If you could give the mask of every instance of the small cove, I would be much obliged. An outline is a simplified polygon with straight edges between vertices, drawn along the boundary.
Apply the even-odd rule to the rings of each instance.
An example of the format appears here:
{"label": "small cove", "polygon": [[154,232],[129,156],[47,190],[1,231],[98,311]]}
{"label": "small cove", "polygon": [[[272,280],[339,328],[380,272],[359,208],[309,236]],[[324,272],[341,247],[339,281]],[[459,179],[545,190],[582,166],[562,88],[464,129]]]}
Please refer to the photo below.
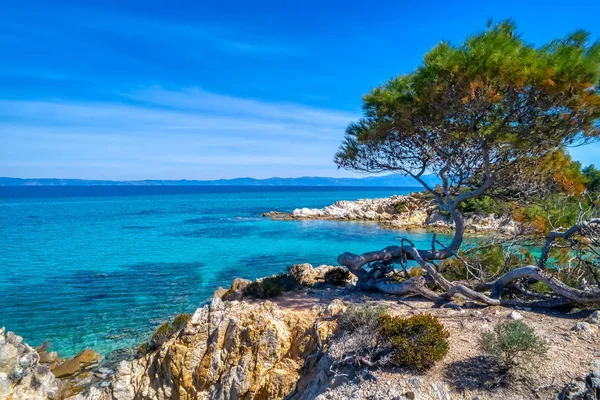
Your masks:
{"label": "small cove", "polygon": [[[0,325],[15,332],[34,346],[50,339],[53,348],[65,356],[71,356],[86,347],[92,347],[104,355],[121,348],[135,347],[147,338],[159,324],[179,313],[192,311],[209,299],[217,286],[228,286],[236,276],[251,279],[282,272],[293,263],[335,264],[337,255],[346,251],[360,253],[398,243],[400,237],[407,236],[418,245],[430,246],[432,234],[422,231],[402,232],[384,229],[373,223],[337,221],[276,221],[260,217],[260,213],[272,210],[290,211],[298,207],[323,207],[339,200],[380,197],[407,193],[415,189],[379,188],[274,187],[270,188],[187,188],[180,194],[173,188],[125,188],[75,188],[71,191],[64,188],[16,191],[0,187],[0,289],[3,300],[0,304]],[[449,236],[437,234],[439,239],[448,240]]]}

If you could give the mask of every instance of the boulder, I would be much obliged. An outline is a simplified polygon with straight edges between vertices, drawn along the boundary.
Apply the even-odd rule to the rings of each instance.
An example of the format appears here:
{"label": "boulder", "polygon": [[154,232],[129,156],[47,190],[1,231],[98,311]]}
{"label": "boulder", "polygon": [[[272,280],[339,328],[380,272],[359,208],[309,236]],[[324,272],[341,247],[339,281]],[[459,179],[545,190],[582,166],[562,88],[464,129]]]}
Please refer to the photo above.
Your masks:
{"label": "boulder", "polygon": [[584,337],[589,339],[595,337],[598,333],[598,327],[587,322],[577,322],[573,328],[571,329],[574,331],[580,336]]}
{"label": "boulder", "polygon": [[221,298],[225,301],[240,301],[243,297],[243,290],[253,282],[250,280],[240,278],[236,278],[232,283],[231,287],[227,292],[223,294]]}
{"label": "boulder", "polygon": [[564,387],[559,397],[560,400],[581,400],[585,399],[586,387],[585,383],[582,381],[577,381],[577,380],[569,383]]}
{"label": "boulder", "polygon": [[61,388],[61,384],[54,376],[48,367],[40,363],[40,357],[35,349],[23,342],[22,337],[18,336],[11,332],[6,333],[5,328],[0,328],[0,399],[18,399],[39,400],[56,399]]}
{"label": "boulder", "polygon": [[212,298],[217,298],[221,299],[228,291],[222,287],[219,286],[215,291],[213,294]]}
{"label": "boulder", "polygon": [[596,310],[586,319],[586,322],[596,325],[600,325],[600,311]]}
{"label": "boulder", "polygon": [[289,272],[302,286],[311,287],[320,282],[324,282],[325,278],[324,277],[327,272],[334,268],[333,266],[322,265],[315,268],[310,264],[295,264],[289,267]]}
{"label": "boulder", "polygon": [[521,314],[516,311],[512,311],[508,316],[507,318],[511,320],[515,320],[515,321],[519,320],[523,320],[524,318]]}
{"label": "boulder", "polygon": [[71,359],[67,360],[60,364],[52,371],[55,377],[60,378],[75,375],[81,371],[81,363],[76,357]]}
{"label": "boulder", "polygon": [[218,400],[243,398],[248,399],[259,398],[270,399],[283,398],[293,390],[306,357],[317,350],[317,334],[323,339],[332,333],[337,325],[334,321],[325,321],[320,324],[318,333],[312,327],[320,314],[316,311],[299,311],[281,308],[270,302],[224,302],[219,299],[213,299],[211,304],[197,310],[180,334],[171,338],[157,349],[138,359],[120,364],[111,384],[102,394],[102,399],[134,399],[140,392],[147,399],[191,398],[208,398]]}
{"label": "boulder", "polygon": [[566,384],[559,396],[559,400],[577,400],[600,399],[600,360],[594,360],[592,363],[592,368],[594,371],[582,378],[579,378]]}
{"label": "boulder", "polygon": [[88,364],[96,362],[100,360],[100,355],[95,351],[91,349],[85,349],[75,356],[75,358],[79,360],[79,362],[84,364]]}

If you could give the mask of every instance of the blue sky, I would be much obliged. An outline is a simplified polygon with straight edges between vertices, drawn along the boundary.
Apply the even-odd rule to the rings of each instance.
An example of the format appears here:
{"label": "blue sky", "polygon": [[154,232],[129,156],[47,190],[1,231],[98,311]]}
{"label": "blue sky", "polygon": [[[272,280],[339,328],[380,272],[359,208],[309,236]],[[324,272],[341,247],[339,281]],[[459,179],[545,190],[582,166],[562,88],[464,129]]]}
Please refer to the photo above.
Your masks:
{"label": "blue sky", "polygon": [[[0,176],[105,179],[206,179],[248,176],[261,178],[273,176],[353,176],[348,171],[338,171],[332,161],[347,124],[360,116],[360,98],[369,89],[395,75],[415,69],[424,53],[442,39],[458,43],[470,34],[484,28],[487,19],[514,18],[525,39],[540,44],[581,27],[600,39],[600,1],[579,1],[575,3],[547,1],[432,1],[425,3],[393,1],[259,1],[237,2],[177,1],[23,1],[1,2],[0,16]],[[600,159],[600,145],[573,150],[574,157],[587,164]]]}

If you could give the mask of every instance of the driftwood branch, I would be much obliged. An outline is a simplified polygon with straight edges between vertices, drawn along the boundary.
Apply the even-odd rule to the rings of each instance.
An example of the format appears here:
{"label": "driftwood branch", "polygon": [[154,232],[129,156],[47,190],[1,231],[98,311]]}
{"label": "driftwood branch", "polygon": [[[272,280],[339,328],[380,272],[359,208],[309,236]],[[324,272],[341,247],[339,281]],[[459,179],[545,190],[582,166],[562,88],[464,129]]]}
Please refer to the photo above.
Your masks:
{"label": "driftwood branch", "polygon": [[[430,250],[420,250],[407,240],[402,240],[401,246],[390,246],[378,251],[368,252],[361,255],[345,253],[338,257],[338,262],[346,267],[359,278],[359,285],[362,289],[375,290],[394,295],[402,295],[417,294],[435,302],[449,301],[455,296],[459,295],[486,305],[532,305],[546,307],[555,307],[570,304],[593,304],[600,303],[600,289],[578,289],[565,284],[546,270],[545,265],[554,242],[558,239],[570,240],[577,236],[587,236],[586,245],[592,249],[592,254],[598,254],[592,245],[598,243],[598,232],[600,232],[600,218],[594,218],[587,221],[580,221],[575,225],[563,231],[554,230],[548,234],[537,266],[529,265],[511,270],[492,282],[479,282],[473,288],[463,282],[449,282],[433,264],[433,260],[443,259],[452,256],[457,257],[458,253],[452,248],[439,243],[444,249],[437,251],[434,245]],[[427,281],[424,276],[413,277],[400,282],[390,281],[386,276],[390,263],[399,262],[404,266],[407,260],[413,260],[426,271],[427,276],[441,292],[434,291],[426,286]],[[551,290],[551,295],[544,295],[526,290],[519,282],[541,282]],[[503,295],[508,289],[519,293],[526,300],[516,300],[502,299]],[[386,268],[376,267],[367,272],[364,267],[373,263],[387,264]],[[581,262],[586,268],[590,268],[588,259]],[[462,231],[457,233],[462,238]],[[489,295],[484,294],[489,291]]]}

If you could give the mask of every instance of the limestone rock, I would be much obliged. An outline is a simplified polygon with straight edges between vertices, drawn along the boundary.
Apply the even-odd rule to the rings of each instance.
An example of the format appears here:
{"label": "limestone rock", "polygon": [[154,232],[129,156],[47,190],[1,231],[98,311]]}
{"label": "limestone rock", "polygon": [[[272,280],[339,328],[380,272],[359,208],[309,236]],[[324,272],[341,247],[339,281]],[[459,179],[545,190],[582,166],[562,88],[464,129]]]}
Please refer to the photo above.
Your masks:
{"label": "limestone rock", "polygon": [[512,311],[508,316],[507,318],[511,320],[523,320],[524,318],[521,314],[516,311]]}
{"label": "limestone rock", "polygon": [[600,398],[600,360],[596,360],[592,362],[592,368],[594,371],[582,378],[584,379],[579,378],[565,385],[559,397],[560,400],[579,400],[596,399]]}
{"label": "limestone rock", "polygon": [[219,286],[214,292],[212,297],[221,299],[228,291],[222,287]]}
{"label": "limestone rock", "polygon": [[334,268],[333,266],[322,265],[315,268],[310,264],[293,264],[289,269],[289,273],[297,279],[300,284],[307,287],[311,287],[320,282],[324,282],[324,277],[326,273],[330,270]]}
{"label": "limestone rock", "polygon": [[[181,333],[171,338],[157,350],[133,361],[121,363],[111,384],[102,395],[102,399],[131,399],[138,398],[165,399],[173,398],[192,399],[273,399],[282,398],[293,390],[305,358],[315,352],[317,341],[313,327],[318,314],[313,311],[295,311],[285,310],[271,303],[224,302],[214,298],[211,304],[197,310]],[[323,339],[335,329],[335,322],[320,323],[319,333]]]}
{"label": "limestone rock", "polygon": [[596,310],[587,318],[586,322],[590,323],[591,324],[600,325],[600,311]]}
{"label": "limestone rock", "polygon": [[587,322],[577,322],[575,326],[571,329],[574,331],[580,336],[590,339],[598,335],[598,327]]}
{"label": "limestone rock", "polygon": [[572,381],[564,387],[559,397],[560,400],[581,400],[585,399],[586,386],[583,381]]}
{"label": "limestone rock", "polygon": [[25,399],[32,400],[53,399],[57,397],[61,387],[60,383],[54,376],[48,367],[40,363],[40,357],[36,350],[23,342],[22,338],[11,332],[6,333],[5,328],[0,328],[0,399]]}
{"label": "limestone rock", "polygon": [[229,290],[220,297],[225,301],[240,301],[243,297],[243,291],[246,287],[252,283],[252,281],[245,279],[239,278],[235,278]]}
{"label": "limestone rock", "polygon": [[84,364],[88,364],[96,362],[100,360],[100,355],[95,351],[91,349],[85,349],[75,356],[75,358],[79,360],[79,362]]}
{"label": "limestone rock", "polygon": [[[400,229],[423,228],[435,228],[441,230],[447,230],[454,229],[454,223],[450,217],[439,212],[434,201],[417,193],[407,195],[393,196],[386,198],[364,199],[353,201],[340,201],[320,209],[312,208],[298,208],[288,214],[274,211],[261,215],[277,219],[318,219],[341,220],[356,220],[375,221],[389,227]],[[509,216],[499,216],[492,214],[473,214],[465,217],[465,223],[469,232],[476,233],[492,232],[507,235],[513,234],[521,229],[520,225]]]}
{"label": "limestone rock", "polygon": [[80,372],[81,366],[80,361],[76,357],[65,361],[57,366],[52,372],[57,378],[61,378],[73,375]]}

